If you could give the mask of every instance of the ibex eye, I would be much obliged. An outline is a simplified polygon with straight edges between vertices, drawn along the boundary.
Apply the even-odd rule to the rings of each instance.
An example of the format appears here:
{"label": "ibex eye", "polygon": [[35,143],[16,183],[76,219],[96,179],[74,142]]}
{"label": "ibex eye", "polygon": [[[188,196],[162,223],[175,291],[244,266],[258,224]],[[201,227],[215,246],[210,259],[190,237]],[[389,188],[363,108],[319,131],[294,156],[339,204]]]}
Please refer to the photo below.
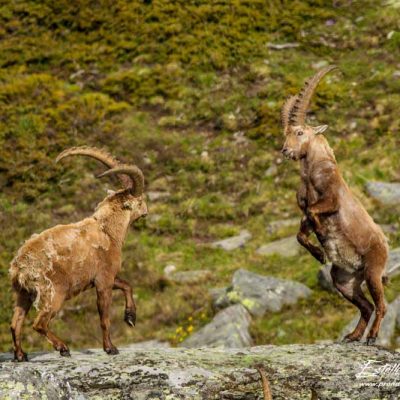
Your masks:
{"label": "ibex eye", "polygon": [[299,130],[301,131],[297,131],[297,136],[299,136],[303,135],[303,131]]}

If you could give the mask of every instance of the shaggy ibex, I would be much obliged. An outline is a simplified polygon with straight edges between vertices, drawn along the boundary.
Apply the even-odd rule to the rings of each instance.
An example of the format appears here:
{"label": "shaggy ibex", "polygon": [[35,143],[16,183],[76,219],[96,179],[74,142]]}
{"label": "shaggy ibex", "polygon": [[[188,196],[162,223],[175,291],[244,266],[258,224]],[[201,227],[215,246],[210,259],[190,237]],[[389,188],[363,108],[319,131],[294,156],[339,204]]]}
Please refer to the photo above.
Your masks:
{"label": "shaggy ibex", "polygon": [[[376,225],[362,205],[354,196],[340,174],[333,152],[322,133],[327,129],[326,125],[312,127],[306,124],[306,114],[312,96],[320,80],[335,67],[326,67],[314,75],[305,85],[300,93],[288,99],[282,109],[282,124],[286,139],[282,151],[287,158],[301,161],[301,184],[297,194],[297,202],[304,214],[297,237],[300,244],[306,248],[321,263],[325,263],[325,254],[332,263],[331,273],[334,285],[345,298],[359,308],[361,316],[355,330],[345,337],[345,341],[356,341],[361,340],[375,307],[366,298],[361,288],[361,284],[365,280],[376,307],[376,316],[367,337],[367,344],[375,343],[386,309],[382,281],[388,254],[387,241],[380,227]],[[311,243],[308,236],[314,231],[322,248]]]}
{"label": "shaggy ibex", "polygon": [[110,337],[110,309],[113,289],[119,289],[124,292],[126,304],[125,313],[125,321],[130,325],[135,325],[136,309],[130,284],[116,276],[121,268],[121,249],[130,223],[147,214],[147,207],[143,196],[144,180],[141,170],[137,166],[121,164],[106,152],[95,148],[78,147],[66,150],[57,157],[56,162],[73,155],[81,155],[91,157],[101,162],[109,169],[99,176],[117,175],[125,188],[107,196],[97,207],[93,215],[79,222],[67,225],[58,225],[32,237],[24,243],[11,263],[10,273],[16,297],[16,305],[11,325],[11,329],[14,345],[14,358],[19,361],[27,361],[27,355],[23,351],[21,345],[21,330],[24,319],[33,302],[39,312],[32,326],[36,331],[45,336],[54,347],[63,356],[69,356],[69,350],[65,343],[49,330],[49,323],[60,309],[64,301],[91,287],[95,287],[97,292],[97,304],[103,336],[103,348],[109,354],[117,354],[118,350],[112,343]]}

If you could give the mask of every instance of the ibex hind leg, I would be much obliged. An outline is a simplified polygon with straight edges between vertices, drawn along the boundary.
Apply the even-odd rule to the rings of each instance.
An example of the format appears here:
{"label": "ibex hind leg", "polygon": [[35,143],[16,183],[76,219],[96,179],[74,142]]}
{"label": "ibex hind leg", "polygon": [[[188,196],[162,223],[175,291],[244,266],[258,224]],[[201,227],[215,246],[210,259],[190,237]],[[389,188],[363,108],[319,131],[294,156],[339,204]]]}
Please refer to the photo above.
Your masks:
{"label": "ibex hind leg", "polygon": [[357,341],[361,340],[373,312],[374,308],[365,296],[361,288],[361,284],[364,279],[363,271],[359,271],[349,272],[334,265],[331,271],[331,275],[335,286],[343,296],[360,310],[360,318],[355,329],[344,337],[344,341],[347,342]]}
{"label": "ibex hind leg", "polygon": [[10,328],[12,335],[14,351],[14,360],[20,362],[24,361],[28,361],[27,355],[22,349],[21,339],[23,322],[31,307],[33,302],[33,299],[31,294],[22,289],[18,289],[16,293],[16,303],[14,312]]}
{"label": "ibex hind leg", "polygon": [[384,289],[382,281],[382,277],[384,273],[388,255],[387,254],[387,250],[382,246],[375,246],[364,256],[365,276],[366,283],[376,308],[375,318],[373,322],[367,337],[367,344],[370,345],[374,344],[378,335],[382,321],[386,313],[386,308],[384,296]]}
{"label": "ibex hind leg", "polygon": [[46,305],[46,308],[40,311],[34,322],[33,327],[37,332],[46,337],[53,346],[55,350],[59,351],[61,356],[70,356],[69,350],[66,344],[57,336],[49,330],[49,326],[50,322],[55,316],[60,309],[64,301],[64,296],[57,295],[57,291],[51,303]]}

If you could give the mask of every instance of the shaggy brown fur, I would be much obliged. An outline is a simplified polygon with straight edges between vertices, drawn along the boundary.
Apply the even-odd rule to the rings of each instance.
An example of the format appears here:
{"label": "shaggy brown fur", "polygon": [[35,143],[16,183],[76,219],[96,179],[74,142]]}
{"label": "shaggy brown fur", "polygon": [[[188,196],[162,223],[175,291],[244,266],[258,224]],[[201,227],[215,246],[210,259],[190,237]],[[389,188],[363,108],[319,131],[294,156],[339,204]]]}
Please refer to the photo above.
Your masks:
{"label": "shaggy brown fur", "polygon": [[92,157],[100,161],[109,168],[103,175],[117,174],[126,188],[113,193],[98,205],[93,215],[79,222],[66,225],[58,225],[39,234],[34,235],[24,243],[11,263],[10,274],[16,297],[16,304],[11,326],[14,345],[14,356],[17,361],[27,361],[27,355],[23,351],[21,345],[21,332],[23,321],[32,304],[39,310],[33,326],[36,331],[45,336],[61,355],[68,356],[69,350],[65,343],[49,330],[49,324],[62,306],[63,302],[92,287],[96,287],[98,308],[103,336],[103,348],[109,354],[117,354],[118,350],[112,343],[110,337],[110,309],[113,289],[119,289],[123,291],[126,300],[125,321],[130,325],[135,325],[136,309],[132,295],[132,289],[128,283],[117,276],[121,268],[121,249],[130,223],[147,214],[147,208],[143,193],[143,175],[137,167],[120,164],[104,151],[92,148],[83,147],[70,149],[62,153],[57,160],[74,155],[83,155]]}
{"label": "shaggy brown fur", "polygon": [[[288,100],[282,111],[282,121],[286,139],[282,151],[287,158],[300,161],[301,169],[301,184],[297,194],[297,202],[304,214],[297,239],[319,262],[324,263],[326,256],[332,263],[332,277],[334,284],[342,295],[360,310],[361,316],[356,329],[345,337],[345,341],[357,341],[361,339],[373,312],[374,307],[365,296],[360,286],[365,280],[376,308],[376,316],[367,337],[367,344],[375,343],[386,309],[382,281],[388,255],[387,241],[380,227],[376,225],[362,205],[354,196],[340,174],[333,152],[325,138],[321,134],[328,126],[311,127],[305,123],[305,116],[312,94],[321,78],[334,67],[328,67],[318,72],[306,85],[299,95]],[[311,232],[315,232],[321,247],[313,245],[309,239]]]}

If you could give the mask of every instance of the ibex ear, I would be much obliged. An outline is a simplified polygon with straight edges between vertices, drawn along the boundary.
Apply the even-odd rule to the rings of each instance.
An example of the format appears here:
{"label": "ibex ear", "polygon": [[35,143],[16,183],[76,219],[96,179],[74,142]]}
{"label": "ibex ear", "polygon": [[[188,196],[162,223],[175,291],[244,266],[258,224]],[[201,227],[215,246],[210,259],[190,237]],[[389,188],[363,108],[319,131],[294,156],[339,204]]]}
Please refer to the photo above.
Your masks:
{"label": "ibex ear", "polygon": [[328,127],[328,125],[319,125],[321,126],[313,127],[313,130],[315,135],[322,134]]}

